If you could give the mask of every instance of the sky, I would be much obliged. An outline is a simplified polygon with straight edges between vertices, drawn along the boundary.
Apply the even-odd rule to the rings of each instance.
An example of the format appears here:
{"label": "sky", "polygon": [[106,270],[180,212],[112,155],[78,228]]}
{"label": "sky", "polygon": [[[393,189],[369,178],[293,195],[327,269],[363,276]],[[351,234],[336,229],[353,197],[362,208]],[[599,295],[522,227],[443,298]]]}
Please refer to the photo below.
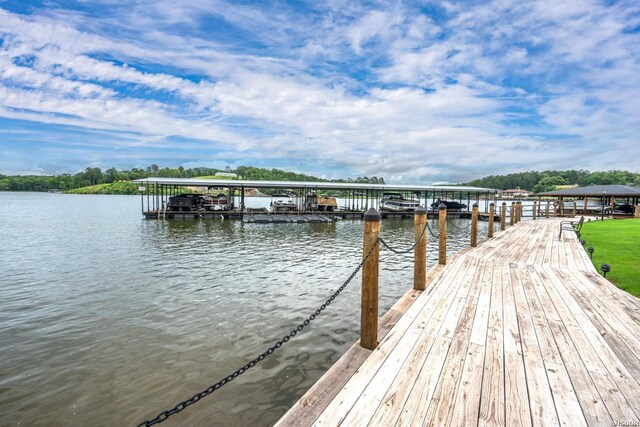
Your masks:
{"label": "sky", "polygon": [[532,170],[588,169],[592,171],[618,169],[640,172],[640,5],[638,1],[535,0],[457,1],[361,1],[74,0],[0,0],[0,174],[72,174],[90,167],[129,169],[150,166],[218,167],[248,165],[289,170],[327,178],[378,176],[391,183],[458,183],[485,176]]}

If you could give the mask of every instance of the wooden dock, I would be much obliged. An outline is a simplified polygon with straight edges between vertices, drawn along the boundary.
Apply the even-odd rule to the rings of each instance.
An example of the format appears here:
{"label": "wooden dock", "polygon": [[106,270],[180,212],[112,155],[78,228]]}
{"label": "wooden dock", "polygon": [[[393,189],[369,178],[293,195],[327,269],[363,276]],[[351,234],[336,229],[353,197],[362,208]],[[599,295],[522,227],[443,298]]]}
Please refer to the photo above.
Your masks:
{"label": "wooden dock", "polygon": [[418,426],[464,426],[487,425],[510,426],[584,426],[639,425],[640,419],[640,300],[622,291],[598,275],[573,232],[566,232],[558,239],[559,219],[520,222],[474,248],[470,248],[449,259],[446,266],[437,266],[429,272],[425,292],[410,290],[381,320],[378,336],[381,344],[372,352],[355,344],[278,422],[277,426]]}

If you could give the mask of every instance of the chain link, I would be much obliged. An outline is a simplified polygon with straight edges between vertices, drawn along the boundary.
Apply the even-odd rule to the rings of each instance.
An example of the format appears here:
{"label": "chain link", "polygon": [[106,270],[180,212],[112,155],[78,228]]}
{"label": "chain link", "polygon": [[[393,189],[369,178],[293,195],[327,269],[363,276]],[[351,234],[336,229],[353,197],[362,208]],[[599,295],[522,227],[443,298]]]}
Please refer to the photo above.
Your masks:
{"label": "chain link", "polygon": [[267,357],[272,354],[293,338],[307,326],[331,304],[353,279],[371,255],[381,240],[379,236],[370,250],[363,259],[346,280],[324,303],[295,328],[282,338],[254,359],[237,370],[204,390],[194,395],[190,398],[177,404],[174,408],[161,412],[154,418],[141,423],[136,427],[148,427],[162,422],[171,416],[178,413],[219,389],[262,361]]}
{"label": "chain link", "polygon": [[381,236],[379,239],[380,243],[389,250],[395,253],[400,254],[405,254],[410,252],[414,250],[414,249],[422,239],[427,229],[428,225],[428,221],[426,221],[424,226],[421,232],[419,237],[411,247],[405,250],[400,250],[392,248]]}
{"label": "chain link", "polygon": [[[428,230],[432,237],[436,238],[434,239],[439,239],[439,236],[442,231],[442,228],[440,228],[437,235],[433,232],[431,227],[429,226],[428,226]],[[426,223],[428,224],[428,222]]]}
{"label": "chain link", "polygon": [[452,220],[449,224],[455,228],[459,230],[465,230],[470,228],[471,226],[471,220],[468,225],[464,227],[460,227],[456,225]]}

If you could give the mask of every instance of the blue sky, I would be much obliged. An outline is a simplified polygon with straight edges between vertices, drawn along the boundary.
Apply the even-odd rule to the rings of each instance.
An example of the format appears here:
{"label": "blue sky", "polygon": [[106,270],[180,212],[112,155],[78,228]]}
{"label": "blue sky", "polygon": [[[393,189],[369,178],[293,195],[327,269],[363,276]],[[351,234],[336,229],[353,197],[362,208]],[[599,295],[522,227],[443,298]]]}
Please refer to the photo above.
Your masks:
{"label": "blue sky", "polygon": [[326,177],[384,176],[388,182],[426,183],[459,182],[491,174],[550,169],[628,170],[640,172],[640,5],[639,1],[513,0],[479,1],[323,1],[107,0],[101,1],[41,0],[0,0],[0,174],[74,173],[87,167],[196,166],[218,167],[244,165],[275,167]]}

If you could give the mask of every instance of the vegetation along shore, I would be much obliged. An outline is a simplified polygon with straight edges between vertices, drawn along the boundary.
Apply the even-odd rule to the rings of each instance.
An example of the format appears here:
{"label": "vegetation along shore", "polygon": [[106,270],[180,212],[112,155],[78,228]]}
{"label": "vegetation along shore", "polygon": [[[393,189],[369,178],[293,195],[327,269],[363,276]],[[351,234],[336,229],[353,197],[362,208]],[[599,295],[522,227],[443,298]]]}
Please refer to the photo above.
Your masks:
{"label": "vegetation along shore", "polygon": [[[161,167],[152,165],[144,169],[135,168],[128,170],[119,170],[113,167],[103,171],[99,168],[89,167],[75,174],[45,175],[0,175],[0,191],[37,191],[44,192],[54,190],[78,194],[138,194],[138,186],[128,181],[148,177],[233,179],[256,180],[337,182],[358,183],[385,184],[384,178],[375,176],[329,180],[310,175],[296,173],[273,168],[261,168],[250,166],[239,166],[234,170],[199,167],[186,169],[181,166],[177,168]],[[558,186],[569,185],[591,185],[624,184],[640,186],[640,173],[617,170],[601,172],[591,172],[584,170],[567,170],[565,171],[532,171],[503,175],[494,175],[458,184],[491,188],[502,190],[517,188],[527,189],[534,193],[552,190]]]}

